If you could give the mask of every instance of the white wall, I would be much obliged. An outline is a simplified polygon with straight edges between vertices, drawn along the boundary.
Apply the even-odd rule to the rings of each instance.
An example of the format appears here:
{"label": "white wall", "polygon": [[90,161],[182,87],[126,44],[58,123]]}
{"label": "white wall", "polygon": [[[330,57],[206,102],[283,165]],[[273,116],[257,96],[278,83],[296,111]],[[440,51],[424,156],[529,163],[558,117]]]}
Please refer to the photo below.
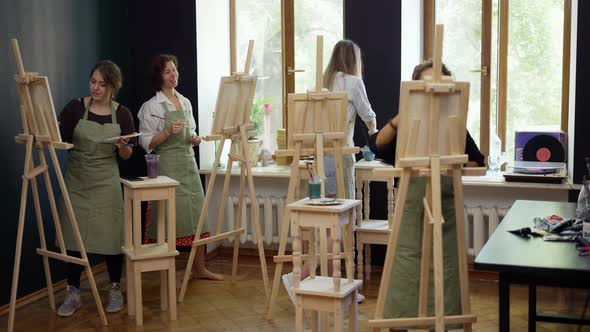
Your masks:
{"label": "white wall", "polygon": [[[230,52],[229,29],[229,1],[211,0],[196,0],[197,28],[197,80],[199,133],[202,137],[211,134],[212,118],[216,102],[220,78],[230,74]],[[200,146],[200,157],[201,167],[209,168],[214,159],[214,144],[210,142],[203,142]]]}
{"label": "white wall", "polygon": [[423,0],[402,0],[402,12],[401,45],[401,80],[411,80],[413,69],[416,65],[422,62],[423,58]]}

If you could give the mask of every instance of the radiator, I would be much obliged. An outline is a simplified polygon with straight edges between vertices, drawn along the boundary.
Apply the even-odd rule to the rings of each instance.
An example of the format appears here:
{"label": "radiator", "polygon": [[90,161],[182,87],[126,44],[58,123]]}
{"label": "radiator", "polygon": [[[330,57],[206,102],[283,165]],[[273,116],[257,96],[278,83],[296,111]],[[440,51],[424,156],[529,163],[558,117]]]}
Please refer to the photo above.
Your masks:
{"label": "radiator", "polygon": [[[281,223],[285,207],[285,198],[269,196],[257,196],[259,211],[259,221],[263,238],[262,240],[265,245],[269,246],[274,244],[278,245]],[[245,228],[245,232],[240,237],[240,244],[248,243],[257,244],[256,234],[252,220],[252,209],[250,197],[245,195],[242,207],[242,219],[241,226]],[[234,229],[237,216],[238,202],[238,196],[230,195],[226,201],[225,218],[223,228],[225,230]],[[227,241],[234,241],[230,237]]]}
{"label": "radiator", "polygon": [[490,207],[469,207],[465,206],[465,231],[467,247],[467,252],[469,256],[474,257],[479,253],[489,238],[508,211],[508,208]]}
{"label": "radiator", "polygon": [[[469,207],[465,206],[465,221],[466,225],[465,230],[467,249],[468,256],[475,257],[479,253],[489,238],[508,211],[508,208],[490,207]],[[259,208],[259,219],[261,227],[263,242],[266,246],[278,245],[281,223],[285,207],[285,197],[263,196],[257,196]],[[252,223],[251,210],[251,201],[249,196],[244,196],[244,203],[242,207],[242,226],[246,230],[240,237],[240,243],[243,244],[247,243],[256,244],[258,240]],[[237,215],[238,201],[238,197],[231,194],[226,202],[225,217],[223,228],[225,230],[234,229]],[[231,238],[226,241],[234,241]],[[290,243],[290,237],[287,242]]]}

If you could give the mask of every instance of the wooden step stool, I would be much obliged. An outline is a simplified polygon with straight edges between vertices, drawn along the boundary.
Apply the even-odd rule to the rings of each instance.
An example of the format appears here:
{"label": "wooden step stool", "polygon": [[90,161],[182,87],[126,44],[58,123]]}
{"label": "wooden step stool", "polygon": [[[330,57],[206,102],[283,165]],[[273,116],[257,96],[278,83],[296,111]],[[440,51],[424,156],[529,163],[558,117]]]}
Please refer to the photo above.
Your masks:
{"label": "wooden step stool", "polygon": [[[296,314],[295,331],[303,331],[304,310],[313,310],[312,319],[314,330],[319,330],[318,312],[334,312],[334,331],[343,331],[344,323],[344,309],[348,308],[349,314],[349,331],[358,331],[358,307],[356,299],[358,289],[362,284],[362,280],[354,280],[353,233],[355,207],[361,204],[360,200],[340,199],[341,204],[335,205],[310,205],[310,200],[306,198],[288,205],[291,218],[291,229],[293,241],[293,269],[294,291],[296,295]],[[302,255],[301,250],[301,233],[303,228],[311,228],[319,230],[320,236],[320,262],[323,267],[327,267],[327,261],[330,255],[333,261],[333,276],[316,276],[316,251],[315,238],[309,241],[309,254],[304,256],[310,260],[310,276],[304,280],[300,281]],[[343,243],[346,268],[346,279],[341,278],[340,265],[340,233]],[[327,253],[327,232],[328,228],[333,242],[332,255]],[[321,325],[327,326],[325,319]],[[314,238],[315,232],[310,232]]]}
{"label": "wooden step stool", "polygon": [[[165,176],[160,176],[152,179],[144,177],[142,181],[132,181],[125,179],[121,179],[124,189],[125,223],[125,241],[121,251],[126,255],[126,268],[128,315],[136,315],[136,325],[140,327],[143,323],[141,272],[160,271],[161,285],[160,289],[161,307],[162,311],[169,310],[170,320],[177,320],[175,257],[180,253],[176,250],[175,203],[175,190],[179,183],[175,180]],[[157,244],[142,245],[141,201],[158,201],[157,232]]]}

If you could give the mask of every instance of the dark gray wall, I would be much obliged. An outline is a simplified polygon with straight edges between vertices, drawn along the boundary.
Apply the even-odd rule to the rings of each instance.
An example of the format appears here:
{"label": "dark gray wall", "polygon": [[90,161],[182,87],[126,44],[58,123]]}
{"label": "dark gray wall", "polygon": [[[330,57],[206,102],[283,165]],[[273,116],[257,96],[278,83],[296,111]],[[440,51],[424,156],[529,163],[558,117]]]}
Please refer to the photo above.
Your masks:
{"label": "dark gray wall", "polygon": [[[93,65],[98,59],[109,58],[121,65],[124,76],[128,61],[126,10],[126,2],[113,0],[51,0],[7,0],[0,2],[0,94],[2,118],[0,122],[0,149],[3,161],[0,165],[2,177],[2,189],[0,193],[0,208],[3,214],[0,236],[1,265],[3,271],[0,275],[0,306],[9,302],[16,233],[20,200],[21,181],[24,159],[24,147],[14,143],[14,136],[22,131],[18,108],[19,102],[13,75],[17,72],[9,42],[9,38],[18,38],[24,63],[25,70],[38,72],[48,76],[57,113],[69,100],[88,94],[88,76]],[[39,241],[30,191],[21,263],[19,297],[45,287],[42,259],[34,253]],[[53,244],[54,234],[51,215],[44,185],[40,185],[42,210],[49,243]],[[63,279],[62,262],[52,261],[53,281]],[[125,101],[127,92],[124,88],[119,99]],[[66,154],[61,151],[60,160],[65,164]],[[59,188],[55,180],[52,187]]]}
{"label": "dark gray wall", "polygon": [[[586,0],[578,0],[577,52],[576,75],[576,96],[575,101],[575,122],[574,137],[569,137],[574,139],[574,157],[573,161],[574,169],[574,183],[581,183],[583,175],[587,174],[584,157],[590,157],[590,137],[588,128],[590,127],[590,100],[587,96],[588,90],[590,86],[590,20],[587,19],[590,17],[590,2]],[[577,201],[577,193],[573,196],[573,201]]]}

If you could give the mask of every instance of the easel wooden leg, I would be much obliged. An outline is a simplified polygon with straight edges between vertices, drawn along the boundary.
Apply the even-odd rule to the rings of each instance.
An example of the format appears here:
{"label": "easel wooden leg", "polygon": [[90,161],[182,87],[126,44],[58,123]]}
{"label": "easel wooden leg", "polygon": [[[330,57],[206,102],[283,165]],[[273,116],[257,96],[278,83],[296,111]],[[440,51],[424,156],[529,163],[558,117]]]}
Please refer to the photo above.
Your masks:
{"label": "easel wooden leg", "polygon": [[[220,205],[218,213],[218,218],[215,235],[220,234],[222,230],[225,208],[224,201],[225,203],[228,193],[229,185],[231,181],[231,172],[233,165],[233,155],[235,152],[235,144],[231,143],[231,144],[229,157],[224,180],[223,189],[220,201]],[[195,234],[198,236],[201,234]]]}
{"label": "easel wooden leg", "polygon": [[428,210],[432,202],[431,195],[431,183],[427,181],[425,191],[426,197],[424,201],[423,200],[424,206],[423,229],[421,260],[421,270],[419,292],[419,304],[418,317],[427,317],[428,295],[431,257],[432,251],[432,242],[433,240],[432,235],[433,229],[431,216]]}
{"label": "easel wooden leg", "polygon": [[[56,235],[61,254],[67,254],[63,237],[63,233],[61,227],[59,216],[50,178],[49,171],[43,172],[46,189],[49,200],[52,213],[53,221],[56,231]],[[48,166],[43,149],[38,149],[38,155],[42,165]]]}
{"label": "easel wooden leg", "polygon": [[[286,205],[292,202],[294,198],[295,188],[299,186],[299,174],[298,170],[300,157],[301,142],[296,142],[295,153],[291,167],[291,174],[295,174],[290,178],[286,201]],[[273,285],[269,302],[267,317],[267,319],[272,319],[272,316],[275,302],[278,295],[278,290],[281,277],[283,264],[282,262],[277,262],[275,269],[275,273],[273,281]],[[289,232],[290,222],[290,218],[289,209],[285,207],[285,209],[281,223],[278,254],[280,256],[285,256],[287,237]]]}
{"label": "easel wooden leg", "polygon": [[[404,169],[400,179],[399,193],[396,198],[396,208],[394,214],[394,220],[388,242],[388,248],[390,248],[387,252],[384,264],[383,272],[380,284],[379,292],[377,301],[375,317],[377,319],[382,319],[383,317],[385,303],[390,285],[390,278],[396,251],[397,241],[402,220],[406,196],[408,189],[409,181],[411,174],[411,169]],[[374,331],[379,331],[379,329],[374,329]]]}
{"label": "easel wooden leg", "polygon": [[[242,164],[240,168],[239,190],[238,207],[237,217],[236,219],[235,228],[238,229],[241,227],[242,220],[243,198],[244,181],[245,171],[245,166]],[[234,239],[234,243],[232,265],[232,281],[235,282],[237,275],[237,266],[238,262],[239,250],[240,237],[237,235]]]}
{"label": "easel wooden leg", "polygon": [[[31,180],[31,187],[33,195],[34,204],[39,235],[40,239],[41,247],[44,251],[47,249],[45,237],[39,196],[37,182],[34,176]],[[49,262],[49,258],[43,254],[43,262],[46,281],[48,292],[48,296],[51,309],[55,311],[55,301],[54,297],[53,286],[50,269]],[[45,169],[44,173],[48,171]]]}
{"label": "easel wooden leg", "polygon": [[[465,229],[464,210],[462,176],[461,168],[459,166],[455,166],[453,170],[453,183],[455,215],[457,236],[459,274],[460,282],[462,314],[471,314],[469,295],[469,282],[467,266],[467,258],[465,238]],[[464,332],[470,332],[472,329],[472,323],[464,323]]]}
{"label": "easel wooden leg", "polygon": [[[217,153],[207,187],[206,193],[198,223],[195,233],[196,238],[198,238],[200,234],[203,225],[205,221],[210,200],[214,187],[215,180],[218,169],[222,151],[225,143],[225,139],[221,139],[218,149]],[[189,257],[185,271],[181,288],[180,293],[178,299],[179,302],[182,302],[186,293],[187,288],[193,263],[196,255],[196,247],[192,246]]]}
{"label": "easel wooden leg", "polygon": [[269,282],[264,249],[263,244],[263,239],[259,219],[259,208],[255,191],[248,151],[246,130],[244,127],[240,127],[241,138],[241,142],[244,154],[243,155],[246,161],[244,163],[246,168],[249,191],[251,200],[252,220],[255,228],[258,251],[261,268],[261,273],[262,275],[266,298],[269,299]]}
{"label": "easel wooden leg", "polygon": [[442,213],[441,195],[440,160],[440,156],[433,156],[431,159],[431,174],[432,204],[432,211],[434,220],[433,229],[433,249],[434,263],[435,307],[435,326],[436,332],[444,332],[445,327],[444,320],[444,278],[443,263],[442,224],[443,220]]}
{"label": "easel wooden leg", "polygon": [[[23,234],[25,218],[28,189],[29,180],[26,177],[24,173],[22,177],[21,196],[19,216],[19,221],[17,231],[15,254],[15,260],[13,270],[12,284],[10,304],[8,324],[8,331],[12,332],[14,327],[15,311],[19,276]],[[25,167],[25,172],[27,171],[31,155],[32,146],[33,142],[31,137],[26,146]]]}

